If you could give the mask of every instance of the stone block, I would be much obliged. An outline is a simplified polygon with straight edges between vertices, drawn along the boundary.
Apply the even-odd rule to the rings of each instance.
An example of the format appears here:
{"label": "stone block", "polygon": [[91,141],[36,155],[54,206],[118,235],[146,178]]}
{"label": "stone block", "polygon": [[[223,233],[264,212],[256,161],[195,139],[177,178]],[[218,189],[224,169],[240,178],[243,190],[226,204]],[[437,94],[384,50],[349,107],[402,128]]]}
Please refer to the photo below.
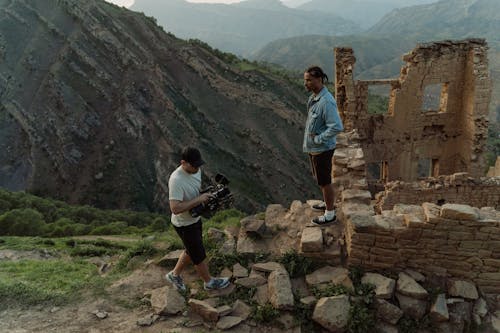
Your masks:
{"label": "stone block", "polygon": [[447,306],[446,299],[446,295],[444,294],[439,294],[436,299],[434,303],[432,304],[429,315],[432,320],[436,322],[448,321],[449,317],[448,307]]}
{"label": "stone block", "polygon": [[377,316],[378,318],[391,324],[395,325],[403,315],[403,311],[398,307],[387,301],[382,299],[376,299],[375,301]]}
{"label": "stone block", "polygon": [[342,191],[342,202],[355,202],[361,204],[370,205],[371,201],[371,193],[368,191],[358,190],[348,189],[350,190],[346,190]]}
{"label": "stone block", "polygon": [[392,279],[383,276],[377,273],[366,273],[362,278],[362,283],[367,284],[371,284],[375,285],[375,293],[377,298],[388,299],[392,298],[396,282]]}
{"label": "stone block", "polygon": [[[448,289],[448,295],[456,297],[462,297],[467,299],[471,299],[475,300],[479,298],[478,292],[475,285],[471,283],[466,281],[455,280],[449,282]],[[500,277],[500,273],[498,273],[499,279]]]}
{"label": "stone block", "polygon": [[402,271],[399,275],[396,286],[396,290],[401,294],[411,297],[419,299],[427,299],[429,293],[421,286],[411,277]]}
{"label": "stone block", "polygon": [[165,287],[153,290],[151,294],[151,305],[155,314],[162,315],[170,315],[177,314],[183,311],[185,307],[186,303],[184,298],[178,291],[173,288],[169,286],[165,286]]}
{"label": "stone block", "polygon": [[396,292],[396,297],[403,312],[412,318],[416,320],[420,320],[426,314],[427,310],[427,301],[406,296]]}
{"label": "stone block", "polygon": [[317,302],[313,314],[312,319],[331,332],[343,332],[348,323],[350,304],[348,296],[344,295],[335,296],[322,298]]}
{"label": "stone block", "polygon": [[294,295],[293,297],[291,282],[287,272],[279,271],[280,270],[271,272],[268,278],[268,284],[269,300],[273,307],[280,310],[291,310],[294,305]]}
{"label": "stone block", "polygon": [[454,204],[446,204],[441,207],[440,217],[455,220],[461,220],[476,221],[479,219],[479,215],[476,209],[468,205]]}
{"label": "stone block", "polygon": [[303,229],[301,239],[301,250],[304,252],[318,252],[323,250],[323,236],[321,228],[311,227],[307,227]]}
{"label": "stone block", "polygon": [[206,302],[204,301],[193,299],[189,299],[188,304],[192,310],[206,320],[211,322],[215,322],[218,321],[219,317],[219,313],[216,308],[213,307]]}

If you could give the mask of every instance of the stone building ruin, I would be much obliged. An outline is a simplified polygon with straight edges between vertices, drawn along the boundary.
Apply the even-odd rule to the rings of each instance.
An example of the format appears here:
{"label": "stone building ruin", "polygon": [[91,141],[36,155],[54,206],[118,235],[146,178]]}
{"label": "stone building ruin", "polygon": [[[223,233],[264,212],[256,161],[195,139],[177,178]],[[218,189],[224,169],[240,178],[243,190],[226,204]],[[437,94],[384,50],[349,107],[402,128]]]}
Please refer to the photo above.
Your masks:
{"label": "stone building ruin", "polygon": [[[488,72],[487,45],[484,40],[470,39],[459,41],[446,41],[418,45],[414,50],[403,56],[405,62],[399,78],[378,80],[354,80],[355,57],[352,48],[342,47],[335,49],[336,67],[335,95],[346,130],[339,138],[334,157],[334,183],[339,201],[337,208],[340,218],[344,222],[348,265],[372,269],[414,269],[420,272],[450,278],[466,279],[477,284],[484,293],[500,295],[500,176],[493,167],[486,178],[485,148],[488,126],[488,109],[491,92],[491,83]],[[369,114],[369,88],[389,87],[387,112],[383,114]]]}

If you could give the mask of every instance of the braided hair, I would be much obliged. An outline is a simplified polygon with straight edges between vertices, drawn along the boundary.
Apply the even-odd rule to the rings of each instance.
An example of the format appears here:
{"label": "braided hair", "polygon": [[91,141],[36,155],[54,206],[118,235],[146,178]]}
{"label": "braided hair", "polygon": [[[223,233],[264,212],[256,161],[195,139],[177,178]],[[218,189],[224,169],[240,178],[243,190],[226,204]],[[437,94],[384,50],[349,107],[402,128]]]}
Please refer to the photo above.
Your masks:
{"label": "braided hair", "polygon": [[328,77],[324,72],[319,66],[312,66],[308,68],[307,68],[305,72],[310,74],[312,76],[317,78],[321,78],[323,84],[327,82],[328,82]]}

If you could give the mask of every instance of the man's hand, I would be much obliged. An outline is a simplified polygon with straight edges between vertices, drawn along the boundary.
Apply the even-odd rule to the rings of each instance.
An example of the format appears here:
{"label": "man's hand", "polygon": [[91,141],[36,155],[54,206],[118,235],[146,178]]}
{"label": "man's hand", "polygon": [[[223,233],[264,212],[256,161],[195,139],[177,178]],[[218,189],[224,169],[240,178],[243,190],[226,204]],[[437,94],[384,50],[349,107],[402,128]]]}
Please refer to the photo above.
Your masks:
{"label": "man's hand", "polygon": [[187,201],[170,200],[169,205],[170,203],[170,209],[173,214],[177,215],[187,211],[199,205],[200,204],[205,203],[213,196],[209,193],[204,193],[199,196],[191,200]]}
{"label": "man's hand", "polygon": [[200,202],[201,203],[205,203],[211,199],[212,197],[213,196],[209,193],[204,193],[199,196]]}

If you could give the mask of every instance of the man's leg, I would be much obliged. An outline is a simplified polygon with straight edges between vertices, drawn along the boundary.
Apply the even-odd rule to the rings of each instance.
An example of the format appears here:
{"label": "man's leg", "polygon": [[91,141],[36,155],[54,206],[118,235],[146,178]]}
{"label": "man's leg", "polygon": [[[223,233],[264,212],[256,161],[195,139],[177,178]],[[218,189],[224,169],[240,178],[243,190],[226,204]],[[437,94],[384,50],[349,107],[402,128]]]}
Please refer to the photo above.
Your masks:
{"label": "man's leg", "polygon": [[173,271],[176,276],[180,276],[180,275],[186,266],[191,263],[191,259],[189,256],[186,252],[187,251],[183,251],[177,262],[175,267]]}
{"label": "man's leg", "polygon": [[210,281],[211,277],[210,273],[209,272],[208,267],[206,263],[206,260],[204,260],[199,264],[194,266],[198,274],[202,279],[205,283],[208,283]]}
{"label": "man's leg", "polygon": [[326,210],[330,211],[334,210],[334,193],[333,184],[329,184],[327,185],[321,186],[321,189],[323,196],[324,201],[326,205]]}

